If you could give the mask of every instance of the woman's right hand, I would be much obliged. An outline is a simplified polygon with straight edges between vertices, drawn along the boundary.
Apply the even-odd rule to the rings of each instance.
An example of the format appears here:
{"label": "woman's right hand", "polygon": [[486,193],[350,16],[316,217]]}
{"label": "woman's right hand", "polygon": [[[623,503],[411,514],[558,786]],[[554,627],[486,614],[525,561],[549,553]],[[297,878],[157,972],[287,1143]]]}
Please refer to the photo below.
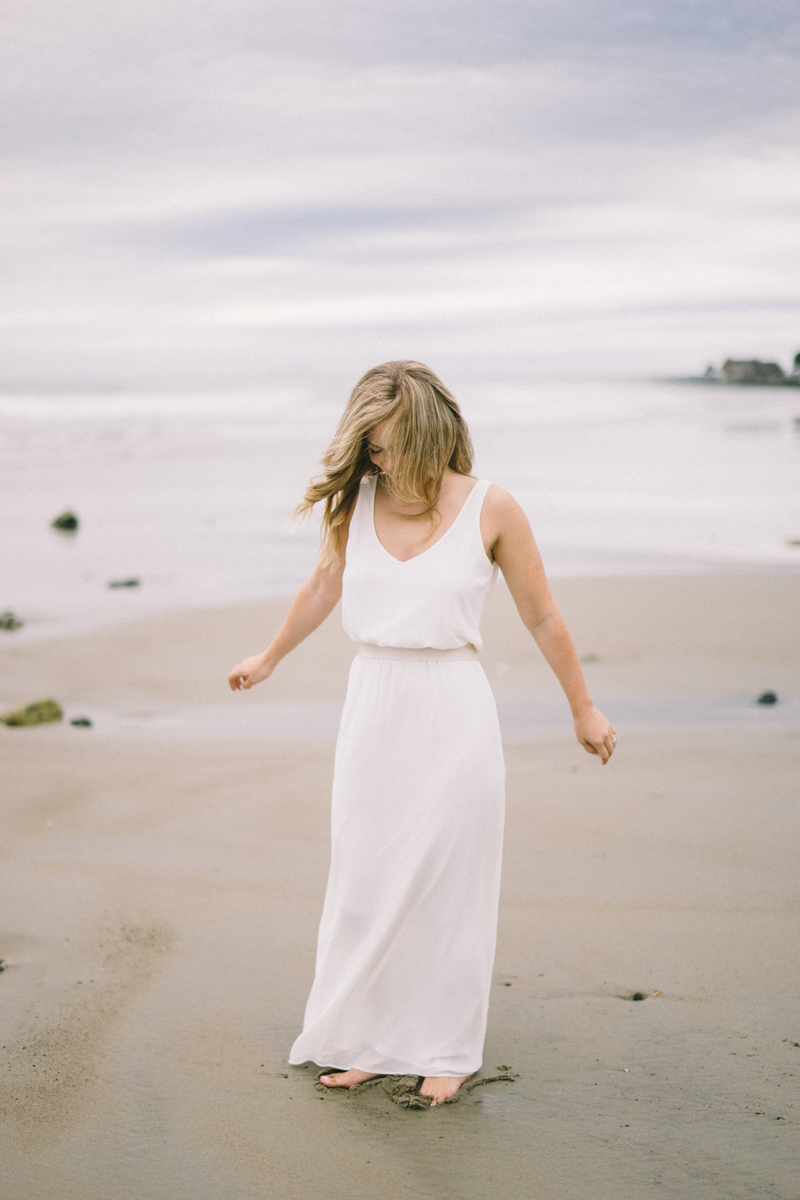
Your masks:
{"label": "woman's right hand", "polygon": [[340,565],[334,573],[326,567],[318,566],[312,575],[300,588],[281,627],[265,651],[261,654],[243,659],[228,675],[229,685],[232,691],[247,690],[270,676],[278,663],[320,625],[331,612],[341,596],[341,579],[344,566],[344,549],[345,537],[340,547]]}
{"label": "woman's right hand", "polygon": [[267,678],[272,673],[273,667],[267,663],[264,654],[249,657],[241,661],[228,675],[228,682],[231,690],[246,690]]}

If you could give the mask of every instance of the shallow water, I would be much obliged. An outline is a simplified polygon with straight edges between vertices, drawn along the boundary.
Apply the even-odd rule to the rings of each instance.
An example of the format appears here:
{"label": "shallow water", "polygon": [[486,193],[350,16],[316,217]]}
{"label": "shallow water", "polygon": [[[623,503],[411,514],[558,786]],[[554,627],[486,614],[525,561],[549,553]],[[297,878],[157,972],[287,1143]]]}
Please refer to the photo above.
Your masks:
{"label": "shallow water", "polygon": [[[190,395],[0,396],[0,502],[4,516],[0,538],[0,609],[12,608],[26,620],[25,638],[128,619],[153,610],[229,602],[293,590],[313,566],[318,535],[313,525],[290,529],[286,522],[335,425],[344,399],[297,391]],[[800,505],[800,393],[792,389],[733,389],[649,382],[542,382],[530,384],[462,387],[458,392],[476,445],[476,472],[516,494],[529,514],[550,575],[682,572],[744,566],[789,569],[800,566]],[[49,521],[66,507],[76,511],[82,524],[75,535],[53,532]],[[108,590],[109,581],[134,577],[142,582],[138,588]]]}
{"label": "shallow water", "polygon": [[[216,705],[151,705],[111,710],[84,706],[64,714],[67,722],[79,715],[91,718],[92,730],[68,730],[68,735],[80,740],[102,737],[209,743],[252,743],[263,746],[306,744],[332,746],[336,739],[343,705],[338,701],[325,701],[241,703],[237,701]],[[774,707],[761,707],[751,698],[733,694],[693,698],[637,696],[607,690],[594,696],[599,709],[613,713],[617,726],[627,732],[738,725],[744,731],[772,730],[795,731],[800,720],[800,702],[784,699]],[[547,740],[560,736],[572,740],[571,720],[565,699],[534,694],[523,696],[498,696],[497,705],[503,739],[508,743]],[[0,727],[0,738],[19,736]]]}

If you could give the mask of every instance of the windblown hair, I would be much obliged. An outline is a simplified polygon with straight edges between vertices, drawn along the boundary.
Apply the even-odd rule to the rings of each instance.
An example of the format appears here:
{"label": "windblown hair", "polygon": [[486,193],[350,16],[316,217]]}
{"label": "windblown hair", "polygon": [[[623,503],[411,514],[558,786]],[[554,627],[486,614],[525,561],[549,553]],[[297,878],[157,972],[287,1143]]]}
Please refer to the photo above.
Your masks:
{"label": "windblown hair", "polygon": [[324,474],[310,483],[294,515],[307,515],[319,501],[325,504],[322,526],[322,564],[334,570],[339,562],[340,534],[354,506],[363,476],[381,473],[369,458],[368,431],[385,421],[390,421],[390,448],[394,459],[393,475],[384,477],[386,486],[401,504],[425,503],[424,513],[434,515],[446,468],[467,476],[472,469],[473,451],[469,433],[456,400],[429,367],[413,361],[395,361],[376,366],[366,373],[354,388],[333,439],[322,459]]}

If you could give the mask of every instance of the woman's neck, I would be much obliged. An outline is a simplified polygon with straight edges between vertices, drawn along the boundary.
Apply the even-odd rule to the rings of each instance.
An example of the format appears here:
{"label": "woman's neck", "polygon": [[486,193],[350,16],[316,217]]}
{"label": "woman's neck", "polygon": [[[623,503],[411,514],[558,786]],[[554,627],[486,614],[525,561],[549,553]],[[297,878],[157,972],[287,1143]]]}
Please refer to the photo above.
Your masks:
{"label": "woman's neck", "polygon": [[[432,516],[427,502],[422,501],[404,503],[397,499],[391,489],[390,481],[391,477],[382,472],[378,477],[377,485],[381,492],[384,499],[385,510],[390,513],[399,515],[411,519]],[[455,478],[456,473],[446,467],[437,501],[449,487],[451,478]]]}

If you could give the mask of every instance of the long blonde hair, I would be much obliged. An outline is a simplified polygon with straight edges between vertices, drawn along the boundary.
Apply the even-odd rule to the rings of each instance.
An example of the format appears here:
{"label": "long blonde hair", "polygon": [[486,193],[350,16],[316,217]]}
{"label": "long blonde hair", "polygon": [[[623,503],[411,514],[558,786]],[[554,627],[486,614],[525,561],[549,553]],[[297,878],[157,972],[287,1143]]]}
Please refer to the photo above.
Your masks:
{"label": "long blonde hair", "polygon": [[374,367],[361,378],[353,390],[335,434],[322,459],[324,474],[310,483],[294,515],[307,515],[319,501],[326,503],[322,523],[322,564],[334,570],[339,562],[340,535],[354,505],[363,475],[381,473],[369,457],[367,436],[370,430],[385,421],[391,422],[391,448],[395,464],[391,478],[385,477],[386,486],[401,504],[425,503],[423,514],[434,515],[445,471],[448,467],[458,474],[469,475],[472,467],[473,451],[469,433],[456,400],[429,367],[413,361],[394,361]]}

